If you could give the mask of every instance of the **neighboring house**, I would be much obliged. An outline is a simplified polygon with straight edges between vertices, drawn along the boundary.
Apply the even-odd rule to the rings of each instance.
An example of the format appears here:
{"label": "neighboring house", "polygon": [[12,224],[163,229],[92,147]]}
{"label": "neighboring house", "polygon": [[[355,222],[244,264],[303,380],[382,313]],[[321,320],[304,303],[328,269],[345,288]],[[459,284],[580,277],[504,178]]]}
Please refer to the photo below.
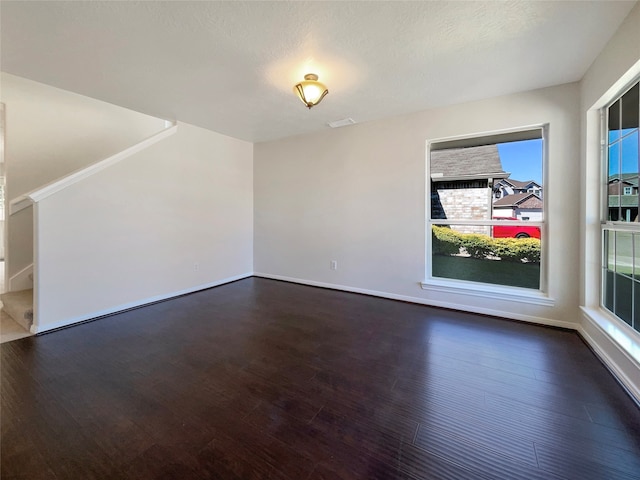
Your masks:
{"label": "neighboring house", "polygon": [[[494,143],[493,145],[458,148],[451,148],[431,151],[431,204],[432,218],[443,219],[468,220],[486,220],[492,218],[492,195],[494,181],[506,179],[510,174],[503,170],[497,147]],[[457,230],[467,233],[481,233],[490,234],[487,227],[459,226],[451,226]]]}
{"label": "neighboring house", "polygon": [[516,193],[497,199],[493,204],[493,216],[503,218],[516,218],[519,220],[542,221],[543,202],[535,193]]}
{"label": "neighboring house", "polygon": [[494,201],[505,196],[521,193],[534,193],[540,198],[542,198],[542,193],[543,189],[541,185],[532,180],[525,181],[521,181],[505,178],[494,184]]}
{"label": "neighboring house", "polygon": [[639,173],[627,173],[625,174],[610,176],[608,180],[608,201],[609,213],[608,218],[612,221],[625,221],[629,222],[638,220],[639,208]]}

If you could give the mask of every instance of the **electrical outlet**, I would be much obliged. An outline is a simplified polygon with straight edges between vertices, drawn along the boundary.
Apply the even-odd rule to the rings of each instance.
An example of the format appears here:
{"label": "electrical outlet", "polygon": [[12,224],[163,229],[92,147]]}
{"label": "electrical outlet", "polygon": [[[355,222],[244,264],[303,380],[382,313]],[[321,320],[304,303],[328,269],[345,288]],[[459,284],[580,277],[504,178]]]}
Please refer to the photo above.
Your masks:
{"label": "electrical outlet", "polygon": [[330,269],[333,270],[337,270],[337,262],[336,260],[332,260],[330,263]]}

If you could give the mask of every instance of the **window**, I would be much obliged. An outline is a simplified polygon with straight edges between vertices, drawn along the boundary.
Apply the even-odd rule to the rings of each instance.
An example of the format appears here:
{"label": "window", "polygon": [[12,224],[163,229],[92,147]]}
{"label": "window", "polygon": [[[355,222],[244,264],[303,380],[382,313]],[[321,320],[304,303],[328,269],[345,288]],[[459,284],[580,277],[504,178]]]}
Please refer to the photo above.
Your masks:
{"label": "window", "polygon": [[543,190],[543,171],[544,155],[543,126],[531,129],[489,135],[482,137],[435,141],[428,143],[428,176],[430,207],[430,215],[427,221],[428,239],[427,282],[462,282],[471,287],[476,284],[523,288],[540,291],[544,284],[541,272],[544,223],[544,203],[540,196],[525,190],[518,193],[499,192],[498,188],[507,179],[517,185],[524,185],[535,182]]}
{"label": "window", "polygon": [[603,197],[602,237],[603,241],[602,284],[601,298],[602,306],[634,329],[640,332],[640,242],[639,203],[637,189],[639,179],[640,161],[639,149],[640,101],[639,97],[640,83],[636,82],[633,86],[615,100],[606,110],[607,127],[603,160],[605,175],[606,193]]}

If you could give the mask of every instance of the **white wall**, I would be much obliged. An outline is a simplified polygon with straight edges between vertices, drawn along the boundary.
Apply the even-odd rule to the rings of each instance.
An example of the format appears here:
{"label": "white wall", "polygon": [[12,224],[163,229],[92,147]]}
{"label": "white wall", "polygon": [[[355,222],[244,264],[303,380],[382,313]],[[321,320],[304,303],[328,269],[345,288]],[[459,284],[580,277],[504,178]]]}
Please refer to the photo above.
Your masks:
{"label": "white wall", "polygon": [[10,217],[11,223],[12,231],[21,233],[21,237],[17,238],[20,247],[12,250],[11,265],[21,266],[18,271],[33,263],[33,248],[34,244],[33,233],[33,207],[28,207],[16,213]]}
{"label": "white wall", "polygon": [[[600,178],[601,168],[600,145],[600,120],[599,111],[632,80],[640,75],[640,3],[638,3],[588,70],[580,84],[582,133],[581,152],[581,250],[581,286],[580,305],[584,306],[581,321],[581,331],[608,365],[640,402],[640,335],[613,319],[600,309],[600,260],[601,256],[600,227],[600,193],[603,188]],[[627,346],[625,351],[612,338]],[[628,352],[637,352],[635,358]]]}
{"label": "white wall", "polygon": [[[434,304],[562,325],[575,325],[578,320],[578,277],[579,184],[565,180],[574,177],[579,165],[579,92],[577,83],[417,113],[380,121],[256,145],[254,160],[254,212],[255,273],[380,293]],[[544,194],[548,207],[548,295],[555,300],[555,306],[548,306],[422,290],[419,284],[425,277],[425,140],[492,131],[549,122],[549,170]],[[338,271],[329,270],[330,260],[338,260]]]}
{"label": "white wall", "polygon": [[0,76],[0,99],[6,106],[6,145],[5,158],[8,178],[7,195],[10,200],[85,166],[108,157],[164,129],[164,120],[149,116],[101,101],[2,72]]}
{"label": "white wall", "polygon": [[181,122],[176,134],[127,159],[42,200],[37,205],[37,269],[36,330],[41,331],[204,287],[251,274],[253,265],[253,145]]}
{"label": "white wall", "polygon": [[[6,132],[5,155],[7,184],[6,189],[7,203],[19,196],[83,167],[108,157],[160,131],[164,126],[164,121],[97,100],[5,73],[0,73],[0,101],[6,104]],[[29,232],[24,230],[8,216],[7,260],[6,269],[9,278],[33,261],[28,238]]]}

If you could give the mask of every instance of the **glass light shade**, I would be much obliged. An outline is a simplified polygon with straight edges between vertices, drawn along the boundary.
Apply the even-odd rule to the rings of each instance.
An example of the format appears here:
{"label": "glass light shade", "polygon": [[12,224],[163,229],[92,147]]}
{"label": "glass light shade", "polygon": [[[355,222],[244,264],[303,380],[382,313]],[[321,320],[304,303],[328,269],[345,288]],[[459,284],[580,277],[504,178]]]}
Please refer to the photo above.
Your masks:
{"label": "glass light shade", "polygon": [[293,89],[294,93],[296,93],[300,99],[309,109],[318,104],[328,92],[328,91],[325,85],[318,81],[318,76],[314,74],[305,74],[305,80],[295,85]]}

